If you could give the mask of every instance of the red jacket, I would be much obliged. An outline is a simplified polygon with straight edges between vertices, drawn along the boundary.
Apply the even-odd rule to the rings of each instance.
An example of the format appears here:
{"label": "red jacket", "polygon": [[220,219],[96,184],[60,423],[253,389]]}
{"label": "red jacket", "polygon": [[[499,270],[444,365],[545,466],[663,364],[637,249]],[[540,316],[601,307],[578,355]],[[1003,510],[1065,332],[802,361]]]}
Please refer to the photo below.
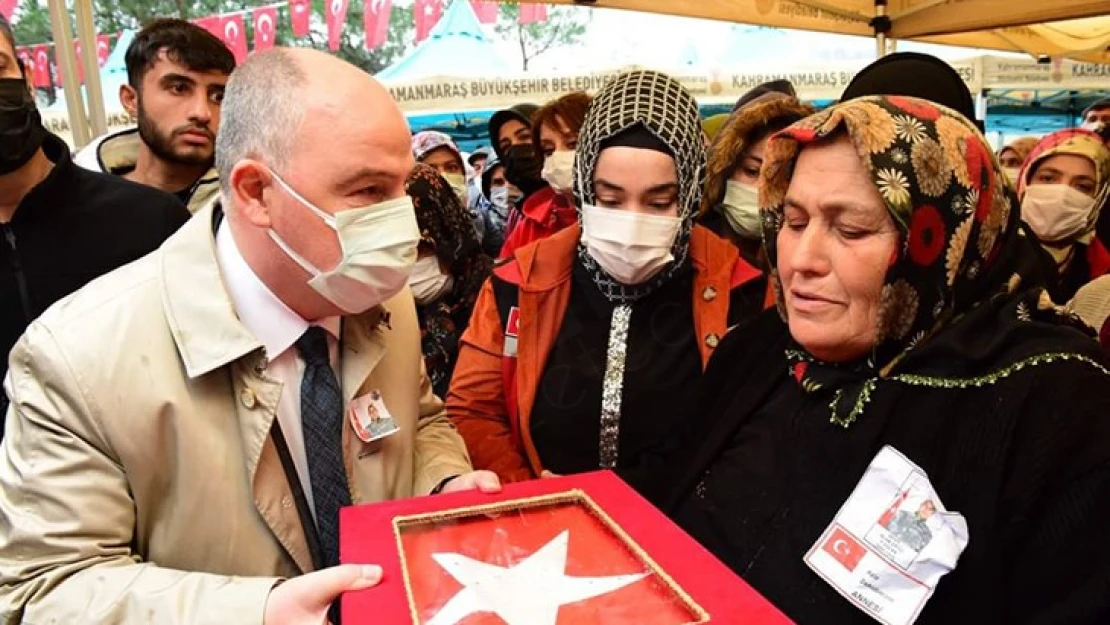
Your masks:
{"label": "red jacket", "polygon": [[[513,259],[495,269],[495,277],[516,287],[517,305],[503,322],[491,277],[483,287],[468,328],[461,339],[460,353],[447,399],[447,411],[466,442],[475,469],[493,470],[506,482],[530,479],[541,474],[544,467],[531,438],[530,417],[545,364],[559,332],[569,300],[580,229],[577,225],[515,252]],[[695,226],[690,239],[690,255],[695,276],[691,296],[703,367],[727,330],[731,290],[760,277],[761,273],[740,259],[737,249],[702,226]]]}
{"label": "red jacket", "polygon": [[571,201],[548,186],[534,193],[526,199],[521,209],[523,219],[516,223],[507,235],[498,258],[510,258],[516,250],[538,240],[546,238],[578,222],[576,209]]}

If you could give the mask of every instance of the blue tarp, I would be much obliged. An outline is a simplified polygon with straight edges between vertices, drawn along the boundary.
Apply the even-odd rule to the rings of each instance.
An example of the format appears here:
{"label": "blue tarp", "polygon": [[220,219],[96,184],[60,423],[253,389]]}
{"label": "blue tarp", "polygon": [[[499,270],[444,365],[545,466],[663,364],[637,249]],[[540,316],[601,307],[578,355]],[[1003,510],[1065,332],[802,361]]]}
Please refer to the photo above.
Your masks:
{"label": "blue tarp", "polygon": [[393,65],[375,75],[379,80],[395,82],[414,81],[435,76],[454,76],[481,77],[499,75],[513,72],[513,68],[497,51],[494,41],[484,33],[482,27],[467,0],[454,0],[431,32],[429,38]]}

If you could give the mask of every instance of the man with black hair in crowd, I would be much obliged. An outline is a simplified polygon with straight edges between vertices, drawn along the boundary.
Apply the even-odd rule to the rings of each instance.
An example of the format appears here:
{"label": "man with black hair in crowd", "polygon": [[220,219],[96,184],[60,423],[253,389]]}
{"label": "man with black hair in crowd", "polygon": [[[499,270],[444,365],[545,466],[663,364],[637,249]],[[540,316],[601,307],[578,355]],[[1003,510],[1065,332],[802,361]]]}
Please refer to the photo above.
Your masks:
{"label": "man with black hair in crowd", "polygon": [[[184,207],[171,195],[77,167],[71,161],[68,145],[45,129],[26,81],[26,71],[16,56],[14,37],[9,23],[0,15],[0,377],[6,376],[9,352],[29,323],[55,302],[95,278],[152,251],[190,217]],[[0,438],[7,405],[5,395],[0,393]]]}
{"label": "man with black hair in crowd", "polygon": [[105,136],[81,151],[75,159],[78,164],[89,169],[110,173],[175,194],[193,213],[217,195],[220,183],[214,167],[215,138],[219,127],[221,106],[228,77],[235,67],[234,55],[219,39],[199,26],[180,19],[158,19],[148,24],[135,38],[126,52],[128,83],[120,87],[120,101],[126,111],[139,120],[136,128]]}

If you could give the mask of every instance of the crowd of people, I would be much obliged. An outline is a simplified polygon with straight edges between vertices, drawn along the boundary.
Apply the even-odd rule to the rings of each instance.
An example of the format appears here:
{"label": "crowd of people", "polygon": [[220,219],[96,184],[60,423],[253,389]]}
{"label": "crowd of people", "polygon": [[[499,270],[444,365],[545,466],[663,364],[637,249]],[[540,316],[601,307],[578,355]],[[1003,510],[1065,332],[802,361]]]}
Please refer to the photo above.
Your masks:
{"label": "crowd of people", "polygon": [[[0,482],[0,623],[339,623],[338,597],[383,582],[375,563],[339,565],[339,511],[345,506],[463,490],[498,492],[503,484],[610,468],[797,623],[863,624],[873,619],[816,571],[807,554],[848,506],[871,505],[887,537],[944,570],[916,622],[1100,624],[1110,615],[1110,210],[1110,99],[1092,104],[1078,127],[1010,143],[994,154],[964,83],[950,66],[925,54],[891,54],[859,73],[838,103],[818,112],[785,81],[769,82],[740,97],[730,113],[702,121],[694,96],[666,74],[639,69],[618,75],[594,95],[571,93],[544,104],[518,103],[490,117],[489,146],[465,155],[446,133],[411,130],[389,92],[362,71],[323,52],[278,48],[253,55],[239,66],[221,41],[194,24],[165,18],[144,27],[127,50],[128,81],[119,96],[138,128],[99,139],[76,154],[43,128],[10,27],[0,19],[0,346],[5,357]],[[921,477],[894,502],[857,496],[892,452]],[[945,530],[963,537],[929,552],[930,541]]]}

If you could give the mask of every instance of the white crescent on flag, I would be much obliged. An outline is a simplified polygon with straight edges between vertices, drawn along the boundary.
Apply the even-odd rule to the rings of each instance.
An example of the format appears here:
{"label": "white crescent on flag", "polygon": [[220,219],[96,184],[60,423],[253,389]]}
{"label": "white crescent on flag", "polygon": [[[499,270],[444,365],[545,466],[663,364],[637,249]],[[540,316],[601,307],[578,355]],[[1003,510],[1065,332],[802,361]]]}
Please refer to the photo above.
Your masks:
{"label": "white crescent on flag", "polygon": [[258,29],[264,42],[269,42],[273,36],[274,28],[273,19],[269,13],[264,13],[259,16],[256,28]]}
{"label": "white crescent on flag", "polygon": [[225,40],[229,43],[237,41],[240,33],[238,26],[234,21],[227,21],[224,25],[224,34]]}
{"label": "white crescent on flag", "polygon": [[329,11],[330,15],[334,16],[338,16],[343,9],[343,4],[342,0],[331,0],[329,4]]}

